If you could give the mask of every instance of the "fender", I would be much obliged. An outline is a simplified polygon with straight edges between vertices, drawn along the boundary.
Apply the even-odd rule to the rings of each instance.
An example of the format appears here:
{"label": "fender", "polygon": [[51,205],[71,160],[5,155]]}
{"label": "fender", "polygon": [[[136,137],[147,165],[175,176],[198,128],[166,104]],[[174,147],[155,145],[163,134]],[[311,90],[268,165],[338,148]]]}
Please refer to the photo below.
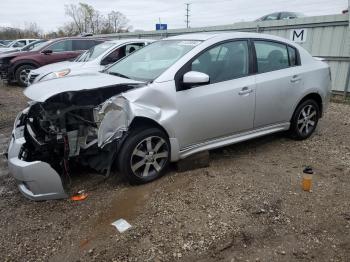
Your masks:
{"label": "fender", "polygon": [[9,68],[9,72],[10,74],[14,74],[18,67],[22,66],[27,64],[32,65],[38,68],[38,67],[42,66],[37,62],[36,61],[29,59],[17,59],[15,58],[10,61],[11,64]]}
{"label": "fender", "polygon": [[177,139],[175,138],[173,130],[162,123],[162,112],[161,108],[130,101],[122,95],[118,95],[109,99],[98,107],[95,110],[94,114],[96,123],[100,123],[98,127],[98,146],[102,148],[116,140],[121,139],[128,130],[135,118],[139,117],[151,120],[156,123],[164,129],[168,135],[171,146],[171,161],[177,161],[179,158],[179,144]]}

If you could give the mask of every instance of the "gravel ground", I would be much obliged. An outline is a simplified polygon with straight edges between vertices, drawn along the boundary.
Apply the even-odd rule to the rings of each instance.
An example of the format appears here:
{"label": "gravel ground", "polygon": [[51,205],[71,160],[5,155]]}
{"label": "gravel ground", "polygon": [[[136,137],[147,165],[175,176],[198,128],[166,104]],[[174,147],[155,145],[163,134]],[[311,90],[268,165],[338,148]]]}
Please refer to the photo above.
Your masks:
{"label": "gravel ground", "polygon": [[[210,152],[210,167],[181,173],[177,173],[173,167],[163,178],[147,185],[132,187],[116,176],[107,179],[88,170],[76,169],[72,186],[74,190],[85,189],[89,195],[85,201],[73,202],[69,200],[34,202],[27,200],[18,192],[14,180],[8,175],[4,164],[0,165],[0,251],[2,261],[350,261],[350,105],[332,103],[314,135],[306,141],[293,141],[280,134],[265,137]],[[26,100],[21,93],[21,89],[13,87],[0,87],[0,142],[7,140],[15,113],[24,106]],[[301,191],[302,169],[307,165],[314,167],[312,192]],[[122,217],[132,225],[132,229],[120,234],[110,223]]]}

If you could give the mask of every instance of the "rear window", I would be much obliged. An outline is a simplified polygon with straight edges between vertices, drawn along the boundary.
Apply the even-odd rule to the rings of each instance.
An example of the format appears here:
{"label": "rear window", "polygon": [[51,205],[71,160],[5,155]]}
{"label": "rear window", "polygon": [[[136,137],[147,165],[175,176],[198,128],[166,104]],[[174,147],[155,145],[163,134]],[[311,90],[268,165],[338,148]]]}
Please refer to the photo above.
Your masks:
{"label": "rear window", "polygon": [[297,53],[295,48],[288,46],[288,51],[290,66],[295,66],[299,64],[298,61]]}
{"label": "rear window", "polygon": [[288,55],[287,46],[283,44],[267,41],[254,41],[255,48],[256,52],[258,71],[260,73],[268,72],[283,69],[289,67],[289,59]]}

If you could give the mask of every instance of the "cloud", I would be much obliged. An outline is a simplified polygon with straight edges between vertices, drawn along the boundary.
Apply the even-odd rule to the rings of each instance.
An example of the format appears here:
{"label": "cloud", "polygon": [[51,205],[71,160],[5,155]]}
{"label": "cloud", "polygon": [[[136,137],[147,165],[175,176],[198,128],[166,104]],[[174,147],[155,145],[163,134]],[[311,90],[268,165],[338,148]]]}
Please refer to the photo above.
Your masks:
{"label": "cloud", "polygon": [[[106,14],[113,10],[120,11],[126,15],[134,29],[153,30],[160,17],[162,23],[167,23],[169,28],[181,28],[185,27],[185,2],[191,2],[190,9],[190,27],[206,26],[228,24],[240,21],[250,21],[269,13],[276,11],[295,11],[304,13],[308,15],[339,14],[342,10],[347,8],[348,0],[236,0],[193,0],[189,1],[183,0],[175,1],[153,0],[121,0],[117,1],[113,0],[80,0],[93,6],[102,13]],[[70,19],[64,15],[64,4],[78,4],[79,0],[63,0],[59,1],[55,0],[1,0],[0,17],[0,25],[23,26],[25,22],[35,22],[46,31],[54,30],[63,24]]]}

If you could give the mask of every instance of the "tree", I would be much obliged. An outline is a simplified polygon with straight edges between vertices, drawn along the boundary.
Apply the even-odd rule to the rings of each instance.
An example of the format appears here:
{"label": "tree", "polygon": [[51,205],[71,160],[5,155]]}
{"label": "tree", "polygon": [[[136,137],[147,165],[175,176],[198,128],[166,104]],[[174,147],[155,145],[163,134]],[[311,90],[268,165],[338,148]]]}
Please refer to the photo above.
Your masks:
{"label": "tree", "polygon": [[[73,19],[73,23],[75,28],[72,31],[72,28],[68,28],[70,32],[85,33],[83,32],[96,34],[101,33],[112,33],[125,32],[129,30],[128,22],[129,22],[125,15],[120,12],[116,11],[112,11],[106,17],[96,10],[92,6],[85,3],[80,3],[77,5],[72,4],[68,5],[65,5],[65,11],[66,15]],[[71,26],[73,24],[68,24]]]}
{"label": "tree", "polygon": [[124,32],[128,30],[128,22],[129,22],[125,15],[120,12],[116,11],[113,11],[108,14],[109,28],[112,32],[116,33],[120,32]]}

